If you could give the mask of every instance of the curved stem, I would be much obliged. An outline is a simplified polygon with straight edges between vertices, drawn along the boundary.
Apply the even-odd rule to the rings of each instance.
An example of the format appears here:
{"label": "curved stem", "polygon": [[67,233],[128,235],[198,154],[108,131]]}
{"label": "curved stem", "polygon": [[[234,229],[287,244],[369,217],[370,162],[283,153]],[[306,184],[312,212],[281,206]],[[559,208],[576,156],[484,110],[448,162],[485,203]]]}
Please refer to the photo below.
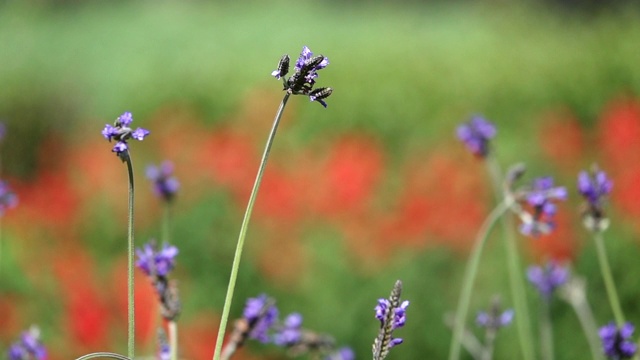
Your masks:
{"label": "curved stem", "polygon": [[94,358],[109,358],[121,360],[132,360],[132,359],[123,355],[118,354],[109,352],[95,352],[97,353],[92,353],[84,355],[76,359],[77,360],[86,360]]}
{"label": "curved stem", "polygon": [[176,321],[169,321],[168,326],[169,335],[170,357],[171,360],[177,360],[178,358],[177,353],[178,355],[178,332],[177,325]]}
{"label": "curved stem", "polygon": [[131,158],[128,152],[125,161],[127,165],[129,182],[128,229],[128,356],[130,359],[134,359],[135,336],[135,320],[134,297],[134,237],[133,233],[134,215],[133,206],[134,208],[134,183],[133,170]]}
{"label": "curved stem", "polygon": [[[521,268],[516,242],[516,237],[511,217],[502,217],[501,224],[507,259],[509,281],[515,312],[517,317],[516,324],[523,360],[535,360],[535,355],[532,344],[532,339],[531,324],[528,306],[526,301],[522,267]],[[491,176],[496,198],[502,196],[502,187],[503,182],[500,168],[497,162],[492,156],[486,157],[488,169]]]}
{"label": "curved stem", "polygon": [[497,221],[509,208],[510,204],[506,202],[501,202],[489,215],[482,225],[474,242],[474,246],[471,253],[466,267],[461,294],[459,300],[455,316],[453,332],[453,338],[451,342],[449,360],[455,360],[460,358],[461,345],[465,327],[465,321],[467,316],[473,285],[477,272],[481,255],[487,239],[493,227]]}
{"label": "curved stem", "polygon": [[268,137],[262,158],[241,226],[234,257],[226,296],[217,337],[213,360],[219,360],[229,314],[237,277],[244,242],[249,222],[253,208],[261,182],[266,164],[276,132],[282,115],[290,94],[286,93],[280,105],[275,117],[271,131]]}
{"label": "curved stem", "polygon": [[554,360],[553,349],[553,330],[551,321],[550,306],[550,299],[543,298],[542,301],[542,310],[540,314],[540,321],[541,343],[541,351],[542,359],[547,360]]}
{"label": "curved stem", "polygon": [[625,323],[625,319],[622,311],[617,293],[607,256],[602,233],[597,230],[594,234],[594,238],[596,243],[597,253],[601,271],[603,276],[609,301],[618,327],[622,327]]}

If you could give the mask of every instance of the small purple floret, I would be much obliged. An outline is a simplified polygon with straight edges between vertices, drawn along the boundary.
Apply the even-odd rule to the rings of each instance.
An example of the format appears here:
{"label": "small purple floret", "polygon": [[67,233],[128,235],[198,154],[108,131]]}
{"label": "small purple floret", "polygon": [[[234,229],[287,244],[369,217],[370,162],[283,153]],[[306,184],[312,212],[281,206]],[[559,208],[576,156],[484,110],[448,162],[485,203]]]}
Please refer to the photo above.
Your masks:
{"label": "small purple floret", "polygon": [[520,230],[524,235],[536,237],[540,235],[547,234],[553,230],[555,226],[553,218],[556,213],[557,207],[553,201],[567,200],[567,191],[565,187],[555,187],[552,177],[542,177],[533,180],[532,187],[526,192],[525,197],[526,202],[531,206],[533,210],[529,217],[520,225]]}
{"label": "small purple floret", "polygon": [[270,299],[264,294],[262,294],[255,298],[249,298],[246,303],[243,314],[251,329],[249,337],[265,343],[269,342],[269,336],[268,332],[277,320],[279,312],[277,308],[273,305],[268,303]]}
{"label": "small purple floret", "polygon": [[549,300],[554,290],[563,285],[569,280],[569,272],[567,268],[558,264],[555,262],[548,262],[544,267],[540,266],[532,266],[527,269],[527,278],[538,290],[545,300]]}
{"label": "small purple floret", "polygon": [[27,331],[23,332],[19,341],[17,341],[11,345],[8,351],[8,356],[9,360],[44,360],[47,358],[47,354],[46,350],[39,340],[40,334],[38,327],[33,327]]}
{"label": "small purple floret", "polygon": [[634,330],[634,326],[628,322],[623,325],[619,330],[613,321],[599,329],[599,335],[602,342],[603,352],[607,357],[618,360],[621,359],[628,359],[633,357],[637,351],[637,347],[632,338]]}
{"label": "small purple floret", "polygon": [[301,338],[301,329],[303,317],[298,313],[292,313],[286,317],[282,328],[278,330],[274,336],[274,344],[281,346],[292,346],[299,342]]}
{"label": "small purple floret", "polygon": [[169,161],[165,161],[159,166],[149,165],[146,170],[146,177],[154,183],[154,193],[159,197],[167,201],[171,201],[177,192],[180,186],[179,182],[173,175],[173,164]]}
{"label": "small purple floret", "polygon": [[136,252],[138,259],[135,265],[139,268],[148,276],[157,276],[166,277],[175,266],[175,258],[179,252],[176,247],[165,243],[160,251],[156,251],[153,241],[152,241],[144,245],[142,249],[136,249]]}
{"label": "small purple floret", "polygon": [[461,125],[457,129],[457,135],[460,140],[465,143],[468,149],[475,155],[482,158],[486,157],[489,151],[489,141],[496,135],[496,128],[492,123],[480,116],[473,116],[470,121]]}
{"label": "small purple floret", "polygon": [[481,327],[486,328],[490,328],[496,330],[502,327],[509,325],[512,321],[515,313],[513,309],[508,309],[503,312],[498,314],[492,314],[485,311],[481,311],[477,313],[476,320],[476,324]]}
{"label": "small purple floret", "polygon": [[150,133],[147,129],[139,128],[133,130],[129,127],[133,120],[132,114],[129,112],[125,112],[117,118],[113,125],[106,124],[101,133],[105,139],[111,142],[112,140],[117,142],[111,152],[115,152],[124,162],[127,156],[128,146],[127,141],[132,138],[141,142]]}
{"label": "small purple floret", "polygon": [[355,360],[355,354],[351,348],[349,347],[343,347],[339,349],[334,353],[325,357],[324,360]]}
{"label": "small purple floret", "polygon": [[0,181],[0,216],[4,215],[5,212],[9,209],[16,207],[18,202],[18,199],[15,193],[13,192],[5,181]]}

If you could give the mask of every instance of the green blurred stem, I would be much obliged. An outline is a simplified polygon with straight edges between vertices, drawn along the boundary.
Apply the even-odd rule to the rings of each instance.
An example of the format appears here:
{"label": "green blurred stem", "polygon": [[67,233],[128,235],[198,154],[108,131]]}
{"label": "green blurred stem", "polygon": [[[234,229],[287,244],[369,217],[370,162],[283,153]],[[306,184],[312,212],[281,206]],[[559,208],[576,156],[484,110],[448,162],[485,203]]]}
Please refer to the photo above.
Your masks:
{"label": "green blurred stem", "polygon": [[108,358],[120,360],[133,360],[123,355],[118,354],[109,352],[95,352],[97,353],[92,353],[84,355],[76,359],[77,360],[86,360],[94,358]]}
{"label": "green blurred stem", "polygon": [[586,337],[594,360],[603,360],[604,358],[600,345],[600,340],[598,336],[598,329],[591,309],[584,295],[584,291],[581,291],[578,296],[572,296],[574,293],[569,293],[563,296],[563,297],[573,308],[577,316],[583,331]]}
{"label": "green blurred stem", "polygon": [[267,141],[258,171],[248,203],[241,226],[234,257],[226,296],[223,311],[221,318],[213,359],[220,360],[221,351],[233,296],[244,242],[250,218],[264,172],[272,144],[274,140],[279,123],[290,95],[287,91],[282,101],[276,114],[271,131],[268,137]]}
{"label": "green blurred stem", "polygon": [[177,360],[178,358],[177,353],[178,355],[178,330],[176,321],[169,321],[168,324],[169,340],[170,352],[170,356],[171,360]]}
{"label": "green blurred stem", "polygon": [[132,162],[129,152],[127,150],[125,161],[127,165],[129,182],[129,193],[128,236],[128,357],[133,360],[134,356],[135,336],[135,315],[134,302],[134,237],[133,233],[134,215],[133,207],[134,201],[134,182]]}
{"label": "green blurred stem", "polygon": [[625,319],[622,311],[609,264],[603,239],[602,232],[598,231],[594,231],[594,238],[596,245],[598,258],[609,301],[618,327],[622,327],[625,323]]}
{"label": "green blurred stem", "polygon": [[482,225],[474,242],[474,246],[471,253],[466,267],[461,294],[459,300],[455,314],[453,333],[453,337],[450,348],[449,360],[456,360],[460,358],[462,340],[465,328],[465,323],[468,312],[473,286],[477,273],[480,258],[489,235],[494,225],[509,208],[510,204],[506,202],[500,202],[489,215]]}
{"label": "green blurred stem", "polygon": [[167,201],[164,201],[163,212],[163,216],[161,234],[162,238],[161,241],[163,244],[166,243],[170,243],[170,221],[171,203]]}
{"label": "green blurred stem", "polygon": [[550,307],[550,299],[543,298],[541,306],[542,308],[540,314],[541,350],[542,360],[554,360],[553,349],[553,332],[551,320]]}
{"label": "green blurred stem", "polygon": [[[523,360],[535,360],[535,355],[532,343],[533,336],[532,335],[528,306],[526,301],[524,284],[523,279],[523,271],[520,262],[512,220],[508,217],[503,217],[501,223],[507,258],[508,273],[513,302],[516,315],[516,324]],[[488,156],[486,161],[494,189],[496,198],[503,197],[503,180],[499,165],[493,156]]]}

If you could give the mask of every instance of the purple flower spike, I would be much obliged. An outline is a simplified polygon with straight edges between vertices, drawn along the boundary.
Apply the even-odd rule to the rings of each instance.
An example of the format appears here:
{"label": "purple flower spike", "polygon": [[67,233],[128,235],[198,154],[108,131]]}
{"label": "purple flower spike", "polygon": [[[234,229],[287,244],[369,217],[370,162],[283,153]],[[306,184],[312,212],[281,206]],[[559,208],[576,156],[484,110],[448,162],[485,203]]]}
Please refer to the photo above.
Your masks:
{"label": "purple flower spike", "polygon": [[292,346],[298,343],[302,336],[301,329],[303,317],[298,313],[292,313],[286,317],[282,328],[278,330],[274,336],[274,344],[281,346]]}
{"label": "purple flower spike", "polygon": [[523,222],[520,226],[521,233],[528,236],[536,237],[550,233],[555,228],[555,223],[553,219],[557,209],[554,201],[566,200],[567,196],[567,192],[565,187],[555,187],[552,177],[541,177],[534,180],[530,189],[526,189],[519,195],[532,209],[531,213],[521,211],[520,216]]}
{"label": "purple flower spike", "polygon": [[496,128],[492,123],[480,116],[473,116],[470,121],[461,125],[457,128],[457,136],[475,156],[483,158],[486,157],[489,152],[489,141],[496,135]]}
{"label": "purple flower spike", "polygon": [[403,343],[403,339],[399,338],[393,338],[391,333],[396,329],[404,326],[406,321],[406,309],[410,303],[407,301],[400,302],[402,283],[398,280],[395,284],[390,296],[388,299],[379,299],[378,304],[375,308],[375,316],[380,322],[380,329],[378,335],[374,341],[373,348],[373,360],[381,360],[385,358],[393,347]]}
{"label": "purple flower spike", "polygon": [[8,360],[45,360],[47,356],[46,350],[40,341],[40,330],[34,326],[27,331],[23,332],[19,341],[17,341],[11,345],[8,351]]}
{"label": "purple flower spike", "polygon": [[612,359],[618,360],[631,358],[636,354],[637,346],[632,338],[634,327],[631,323],[626,322],[619,330],[613,321],[605,326],[601,327],[599,330],[599,335],[602,342],[603,351],[606,356]]}
{"label": "purple flower spike", "polygon": [[0,181],[0,216],[4,215],[7,210],[16,207],[18,202],[18,199],[14,192],[9,188],[8,184],[4,181]]}
{"label": "purple flower spike", "polygon": [[565,284],[569,278],[569,272],[567,268],[554,262],[548,262],[544,267],[540,266],[532,266],[527,269],[527,279],[535,286],[546,301],[550,300],[553,293],[557,288]]}
{"label": "purple flower spike", "polygon": [[608,220],[604,211],[604,203],[606,198],[610,193],[613,187],[613,184],[604,171],[599,170],[597,166],[593,166],[592,172],[583,171],[578,174],[578,192],[585,198],[586,203],[582,211],[584,224],[590,231],[604,231],[608,225]]}
{"label": "purple flower spike", "polygon": [[269,342],[269,337],[268,332],[276,322],[279,314],[278,309],[273,305],[273,301],[268,298],[265,294],[262,294],[255,298],[249,298],[246,303],[243,314],[244,319],[246,320],[250,329],[248,334],[249,338],[265,343]]}
{"label": "purple flower spike", "polygon": [[314,90],[313,88],[318,77],[318,71],[323,69],[329,65],[329,59],[321,55],[314,56],[312,51],[306,46],[304,46],[294,66],[295,73],[287,79],[283,78],[288,72],[290,59],[288,55],[284,55],[281,59],[276,70],[271,73],[276,79],[283,79],[284,90],[293,95],[306,95],[310,97],[310,101],[317,101],[326,108],[327,105],[324,99],[331,95],[332,89],[327,87]]}
{"label": "purple flower spike", "polygon": [[102,131],[102,134],[104,138],[111,142],[113,140],[117,142],[111,152],[115,152],[122,161],[126,161],[128,154],[128,146],[127,141],[132,138],[141,142],[150,133],[148,130],[141,128],[137,128],[136,130],[132,130],[130,126],[133,121],[132,113],[128,112],[125,112],[116,119],[113,126],[108,124],[106,124]]}
{"label": "purple flower spike", "polygon": [[153,182],[154,186],[154,193],[159,197],[168,202],[172,201],[180,186],[178,180],[173,175],[173,164],[169,161],[165,161],[159,166],[150,165],[147,167],[146,174],[147,178]]}

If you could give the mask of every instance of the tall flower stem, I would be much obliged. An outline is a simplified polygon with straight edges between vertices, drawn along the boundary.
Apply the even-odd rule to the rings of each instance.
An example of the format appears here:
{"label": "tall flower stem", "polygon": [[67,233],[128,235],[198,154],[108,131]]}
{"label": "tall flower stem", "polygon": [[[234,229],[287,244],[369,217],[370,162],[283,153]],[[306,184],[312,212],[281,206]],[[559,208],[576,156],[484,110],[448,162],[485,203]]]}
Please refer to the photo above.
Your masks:
{"label": "tall flower stem", "polygon": [[625,323],[625,319],[622,311],[609,264],[602,234],[600,231],[594,231],[594,239],[596,244],[597,254],[607,293],[610,304],[618,327],[622,327]]}
{"label": "tall flower stem", "polygon": [[553,349],[553,332],[551,320],[550,307],[550,299],[542,299],[540,317],[541,348],[541,359],[546,360],[554,360]]}
{"label": "tall flower stem", "polygon": [[234,257],[226,296],[217,337],[213,360],[220,360],[220,356],[231,305],[234,291],[245,238],[252,211],[262,179],[272,144],[274,140],[279,123],[290,94],[287,92],[284,97],[275,116],[272,128],[268,137],[267,141],[257,174],[244,216],[241,226]]}
{"label": "tall flower stem", "polygon": [[598,336],[598,329],[591,309],[588,302],[586,300],[584,288],[585,284],[584,279],[573,278],[564,288],[560,293],[560,296],[572,306],[577,316],[588,343],[594,360],[605,360],[601,349],[600,340]]}
{"label": "tall flower stem", "polygon": [[481,255],[492,228],[501,217],[510,207],[510,203],[506,202],[500,202],[489,215],[482,225],[474,242],[474,246],[470,255],[465,271],[461,293],[455,314],[455,320],[453,330],[453,337],[450,348],[449,359],[456,360],[460,358],[462,340],[465,328],[465,322],[467,315],[474,281],[476,277]]}
{"label": "tall flower stem", "polygon": [[178,358],[178,332],[177,325],[176,321],[169,321],[168,324],[169,341],[170,353],[170,359],[173,360],[177,360]]}
{"label": "tall flower stem", "polygon": [[[523,270],[520,263],[512,220],[508,217],[502,217],[501,224],[506,252],[507,257],[508,273],[512,297],[517,320],[515,321],[522,353],[523,360],[535,360],[535,355],[532,344],[533,335],[532,337],[531,324],[528,306],[526,301],[523,277]],[[488,156],[486,161],[491,178],[495,193],[497,199],[501,198],[503,191],[502,187],[503,181],[499,165],[493,156]]]}
{"label": "tall flower stem", "polygon": [[134,184],[133,169],[130,154],[127,152],[125,159],[127,165],[129,182],[128,227],[128,356],[130,359],[134,359],[135,336],[135,319],[134,296],[134,237],[133,233],[134,215]]}
{"label": "tall flower stem", "polygon": [[165,202],[163,208],[163,214],[161,234],[161,242],[164,243],[170,243],[170,219],[171,207],[171,203],[167,202]]}

